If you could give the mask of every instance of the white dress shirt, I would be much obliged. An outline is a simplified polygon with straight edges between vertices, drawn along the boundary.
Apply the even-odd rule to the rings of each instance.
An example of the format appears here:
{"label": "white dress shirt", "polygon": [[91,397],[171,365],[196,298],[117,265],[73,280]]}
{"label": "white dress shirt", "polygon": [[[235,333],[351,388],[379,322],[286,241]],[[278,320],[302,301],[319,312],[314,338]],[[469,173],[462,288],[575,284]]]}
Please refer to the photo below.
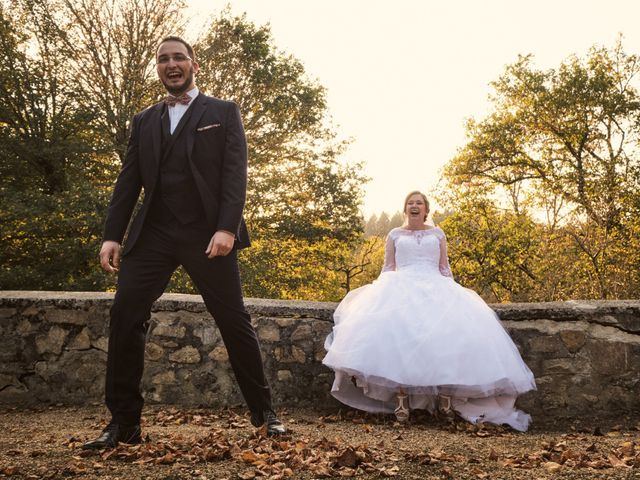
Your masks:
{"label": "white dress shirt", "polygon": [[172,135],[180,120],[189,107],[193,101],[199,94],[199,89],[195,87],[187,92],[186,92],[191,98],[190,103],[185,105],[183,104],[177,103],[173,106],[168,106],[168,111],[170,122],[170,132]]}

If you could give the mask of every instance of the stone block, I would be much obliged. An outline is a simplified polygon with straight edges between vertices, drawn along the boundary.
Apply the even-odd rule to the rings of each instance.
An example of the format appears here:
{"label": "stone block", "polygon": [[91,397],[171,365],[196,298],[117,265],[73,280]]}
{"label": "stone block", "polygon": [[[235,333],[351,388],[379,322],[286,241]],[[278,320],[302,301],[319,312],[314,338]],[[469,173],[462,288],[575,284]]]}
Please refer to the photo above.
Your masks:
{"label": "stone block", "polygon": [[324,340],[321,342],[316,342],[314,346],[314,360],[317,362],[321,362],[326,355],[326,351],[324,347]]}
{"label": "stone block", "polygon": [[278,326],[284,328],[294,325],[300,321],[299,319],[289,318],[276,318],[275,321]]}
{"label": "stone block", "polygon": [[104,336],[103,336],[91,341],[91,345],[92,347],[97,349],[103,352],[108,352],[108,341],[109,343],[108,337]]}
{"label": "stone block", "polygon": [[541,394],[539,398],[541,406],[544,410],[552,415],[564,415],[568,414],[568,407],[570,399],[566,392],[558,391],[551,391],[553,392]]}
{"label": "stone block", "polygon": [[29,394],[28,388],[25,385],[22,384],[18,385],[9,385],[4,388],[0,391],[0,404],[13,404],[24,405],[34,402],[33,396]]}
{"label": "stone block", "polygon": [[553,359],[543,360],[543,370],[547,375],[568,374],[585,373],[588,369],[588,364],[583,360],[579,358],[559,358],[557,359]]}
{"label": "stone block", "polygon": [[150,320],[151,322],[155,322],[162,325],[172,325],[178,322],[180,317],[179,313],[171,311],[156,311],[152,312]]}
{"label": "stone block", "polygon": [[170,361],[178,363],[196,364],[200,362],[201,358],[199,351],[195,348],[191,346],[186,346],[172,353],[169,357]]}
{"label": "stone block", "polygon": [[289,370],[278,370],[277,373],[277,377],[278,381],[291,381],[293,377],[291,371]]}
{"label": "stone block", "polygon": [[586,360],[580,363],[577,369],[579,372],[571,377],[571,383],[575,386],[579,388],[583,391],[587,389],[593,385],[593,379],[591,374],[591,370],[590,366]]}
{"label": "stone block", "polygon": [[334,324],[330,321],[314,319],[310,321],[310,324],[314,333],[314,337],[324,339],[332,331]]}
{"label": "stone block", "polygon": [[162,372],[153,376],[152,383],[158,385],[170,385],[176,383],[176,377],[175,372],[171,370],[166,371]]}
{"label": "stone block", "polygon": [[208,392],[216,390],[217,377],[216,376],[215,369],[216,365],[212,362],[203,362],[202,364],[196,367],[189,367],[181,370],[180,374],[182,379],[183,378],[194,386],[196,392]]}
{"label": "stone block", "polygon": [[17,309],[15,308],[10,308],[2,307],[4,308],[0,308],[0,319],[7,319],[12,317],[17,314]]}
{"label": "stone block", "polygon": [[204,316],[201,314],[182,310],[177,312],[176,311],[177,319],[177,323],[185,325],[190,329],[194,329],[203,326],[207,325],[211,325],[214,323],[213,319],[209,316]]}
{"label": "stone block", "polygon": [[87,320],[89,315],[87,311],[74,309],[65,309],[49,308],[45,309],[44,318],[47,322],[55,324],[80,325],[87,325]]}
{"label": "stone block", "polygon": [[47,353],[60,354],[65,341],[68,335],[68,331],[56,326],[52,326],[49,330],[46,335],[38,335],[35,340],[37,352],[40,354]]}
{"label": "stone block", "polygon": [[303,324],[295,329],[290,338],[292,342],[296,342],[309,340],[313,340],[313,334],[311,326],[307,324]]}
{"label": "stone block", "polygon": [[104,378],[106,375],[106,366],[105,362],[99,361],[93,362],[85,361],[74,370],[72,377],[83,389],[96,392],[101,392],[104,387]]}
{"label": "stone block", "polygon": [[106,306],[101,308],[96,306],[89,308],[88,313],[87,326],[89,329],[91,337],[108,336],[110,319],[109,310]]}
{"label": "stone block", "polygon": [[38,315],[40,313],[40,309],[38,307],[31,305],[25,309],[21,312],[21,316],[30,317]]}
{"label": "stone block", "polygon": [[163,357],[164,353],[164,348],[152,342],[148,342],[145,346],[145,359],[152,361],[159,361]]}
{"label": "stone block", "polygon": [[569,352],[574,353],[578,352],[584,345],[586,341],[586,336],[585,332],[577,330],[567,330],[559,332],[560,338],[565,346]]}
{"label": "stone block", "polygon": [[181,325],[175,325],[177,326],[170,325],[158,324],[151,330],[151,336],[159,336],[171,338],[184,338],[186,331],[185,327]]}
{"label": "stone block", "polygon": [[220,345],[213,349],[208,355],[208,357],[212,360],[217,362],[228,361],[229,359],[227,351],[225,347],[226,346]]}
{"label": "stone block", "polygon": [[35,364],[34,369],[35,374],[41,377],[45,378],[48,376],[48,372],[50,368],[48,363],[44,361],[40,361]]}
{"label": "stone block", "polygon": [[258,327],[256,332],[261,342],[269,343],[276,342],[280,340],[280,330],[276,324],[270,322],[269,323],[262,325]]}
{"label": "stone block", "polygon": [[306,355],[304,351],[298,347],[292,345],[290,351],[283,347],[278,347],[274,349],[274,355],[277,361],[284,363],[299,363],[304,364],[306,361]]}
{"label": "stone block", "polygon": [[37,328],[28,320],[23,318],[24,319],[21,319],[16,328],[16,332],[20,335],[24,337],[34,332]]}
{"label": "stone block", "polygon": [[534,392],[528,392],[522,395],[518,396],[517,400],[516,407],[526,412],[530,412],[535,411],[536,407],[537,400],[537,392],[533,391]]}
{"label": "stone block", "polygon": [[545,375],[545,376],[536,377],[535,380],[536,384],[538,388],[546,384],[552,384],[556,381],[554,377],[549,375]]}
{"label": "stone block", "polygon": [[69,382],[68,373],[73,374],[73,370],[68,370],[62,367],[64,366],[63,362],[59,361],[54,362],[50,361],[37,362],[35,366],[35,373],[45,381],[50,386],[51,390],[50,394],[59,394],[60,388],[62,386],[68,386]]}
{"label": "stone block", "polygon": [[91,345],[88,328],[84,327],[78,335],[77,335],[69,342],[67,346],[67,350],[85,350],[90,349]]}
{"label": "stone block", "polygon": [[35,375],[26,377],[25,382],[34,397],[45,401],[79,402],[89,400],[99,400],[103,397],[104,379],[106,368],[106,355],[102,352],[92,349],[83,351],[63,351],[59,357],[35,363]]}
{"label": "stone block", "polygon": [[539,334],[541,335],[531,338],[528,343],[530,351],[533,353],[539,353],[550,354],[554,356],[568,356],[568,351],[558,335],[547,335]]}
{"label": "stone block", "polygon": [[599,397],[595,395],[586,394],[582,394],[581,397],[584,401],[588,403],[588,404],[595,405],[599,402]]}
{"label": "stone block", "polygon": [[200,339],[202,346],[209,346],[213,345],[218,342],[220,337],[218,331],[217,327],[211,326],[202,325],[197,327],[193,329],[193,334]]}
{"label": "stone block", "polygon": [[592,368],[597,373],[603,375],[622,375],[629,367],[627,351],[628,345],[624,343],[615,342],[611,343],[601,340],[588,340],[585,347],[588,350]]}
{"label": "stone block", "polygon": [[0,374],[0,391],[5,388],[12,385],[16,386],[20,384],[19,380],[14,375],[10,375]]}

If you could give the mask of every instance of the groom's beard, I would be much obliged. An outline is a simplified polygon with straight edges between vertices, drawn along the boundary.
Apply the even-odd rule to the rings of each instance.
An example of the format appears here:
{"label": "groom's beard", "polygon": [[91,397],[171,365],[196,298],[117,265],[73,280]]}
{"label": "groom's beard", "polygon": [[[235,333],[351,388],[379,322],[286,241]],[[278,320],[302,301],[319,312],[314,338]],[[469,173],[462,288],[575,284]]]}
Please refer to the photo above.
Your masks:
{"label": "groom's beard", "polygon": [[162,81],[163,85],[164,85],[167,92],[175,96],[184,93],[189,86],[193,83],[194,75],[193,66],[190,66],[188,74],[184,82],[177,87],[169,86],[166,82]]}

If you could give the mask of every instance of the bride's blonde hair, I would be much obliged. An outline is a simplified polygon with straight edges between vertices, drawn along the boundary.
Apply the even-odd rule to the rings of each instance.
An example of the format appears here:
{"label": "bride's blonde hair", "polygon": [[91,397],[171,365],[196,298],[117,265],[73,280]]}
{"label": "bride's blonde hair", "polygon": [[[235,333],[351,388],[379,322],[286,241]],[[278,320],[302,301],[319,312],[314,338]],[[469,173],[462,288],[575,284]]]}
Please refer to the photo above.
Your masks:
{"label": "bride's blonde hair", "polygon": [[404,203],[403,210],[403,214],[406,215],[406,209],[409,199],[414,195],[420,195],[423,199],[425,203],[426,208],[426,212],[425,216],[423,220],[426,221],[427,219],[428,214],[430,210],[429,202],[425,194],[420,191],[415,190],[409,193],[406,197]]}

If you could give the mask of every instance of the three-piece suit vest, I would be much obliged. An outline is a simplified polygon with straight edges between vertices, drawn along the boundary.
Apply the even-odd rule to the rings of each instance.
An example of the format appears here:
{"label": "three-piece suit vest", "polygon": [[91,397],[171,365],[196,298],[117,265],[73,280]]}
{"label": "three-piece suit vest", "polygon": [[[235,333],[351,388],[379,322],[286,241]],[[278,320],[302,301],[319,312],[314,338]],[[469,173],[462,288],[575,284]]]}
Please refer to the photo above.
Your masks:
{"label": "three-piece suit vest", "polygon": [[187,153],[187,135],[182,134],[184,127],[188,122],[191,115],[193,102],[180,120],[173,133],[171,135],[169,116],[165,105],[161,124],[162,132],[161,157],[157,181],[149,211],[149,217],[151,221],[165,222],[173,217],[184,225],[190,224],[198,221],[206,221],[201,199],[190,168]]}

